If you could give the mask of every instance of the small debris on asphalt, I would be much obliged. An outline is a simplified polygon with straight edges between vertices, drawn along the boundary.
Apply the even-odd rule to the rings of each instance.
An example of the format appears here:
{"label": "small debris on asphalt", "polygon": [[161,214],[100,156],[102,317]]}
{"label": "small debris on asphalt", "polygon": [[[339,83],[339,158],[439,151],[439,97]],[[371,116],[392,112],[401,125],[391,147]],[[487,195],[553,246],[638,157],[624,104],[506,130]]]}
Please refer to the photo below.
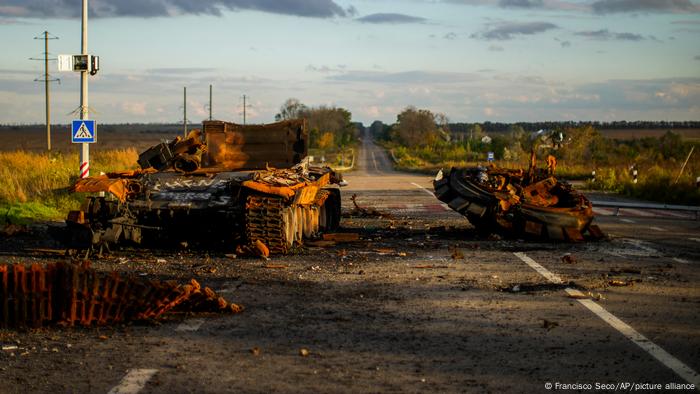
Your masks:
{"label": "small debris on asphalt", "polygon": [[419,266],[414,266],[411,268],[420,269],[430,269],[445,268],[449,268],[449,266],[445,265],[417,265]]}
{"label": "small debris on asphalt", "polygon": [[254,244],[255,248],[256,251],[258,255],[264,258],[268,258],[270,254],[269,248],[261,241],[260,240],[256,240]]}
{"label": "small debris on asphalt", "polygon": [[319,240],[315,240],[313,241],[305,241],[304,245],[306,246],[313,247],[319,247],[323,248],[335,246],[337,242],[333,241]]}
{"label": "small debris on asphalt", "polygon": [[250,349],[250,353],[254,356],[258,356],[262,353],[261,352],[260,348],[256,347],[254,347]]}
{"label": "small debris on asphalt", "polygon": [[299,351],[300,356],[305,357],[309,356],[310,353],[308,349],[304,348],[301,348]]}
{"label": "small debris on asphalt", "polygon": [[352,242],[361,240],[358,233],[327,233],[323,235],[323,241],[346,242]]}
{"label": "small debris on asphalt", "polygon": [[262,267],[269,269],[286,269],[290,266],[287,265],[277,264],[266,264]]}
{"label": "small debris on asphalt", "polygon": [[373,208],[369,208],[361,207],[357,202],[357,194],[353,194],[351,197],[354,207],[349,213],[343,216],[350,217],[373,217],[384,218],[389,219],[394,217],[391,214],[383,212]]}
{"label": "small debris on asphalt", "polygon": [[464,255],[460,249],[456,247],[455,247],[451,249],[451,258],[455,260],[464,259]]}
{"label": "small debris on asphalt", "polygon": [[572,255],[569,253],[565,253],[561,258],[562,262],[566,263],[567,264],[572,264],[577,263],[577,259]]}
{"label": "small debris on asphalt", "polygon": [[634,283],[630,281],[616,280],[611,280],[607,283],[609,283],[609,285],[619,287],[632,286],[633,284]]}
{"label": "small debris on asphalt", "polygon": [[554,328],[559,326],[559,323],[554,321],[551,321],[547,319],[542,319],[543,321],[543,328],[547,329],[548,331],[553,329]]}

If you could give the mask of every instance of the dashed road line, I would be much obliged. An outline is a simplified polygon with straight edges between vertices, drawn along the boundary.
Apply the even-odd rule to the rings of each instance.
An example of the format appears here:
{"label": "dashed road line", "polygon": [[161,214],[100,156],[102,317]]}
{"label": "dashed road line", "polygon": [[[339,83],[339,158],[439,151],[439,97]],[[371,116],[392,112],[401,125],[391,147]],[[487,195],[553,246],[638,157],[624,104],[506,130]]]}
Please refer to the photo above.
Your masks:
{"label": "dashed road line", "polygon": [[687,264],[690,262],[688,260],[676,257],[675,256],[672,260],[678,263]]}
{"label": "dashed road line", "polygon": [[205,320],[203,319],[191,319],[183,322],[175,328],[175,331],[182,332],[191,332],[199,330],[199,329],[203,324]]}
{"label": "dashed road line", "polygon": [[632,224],[637,222],[631,219],[621,218],[620,221],[625,223],[629,223]]}
{"label": "dashed road line", "polygon": [[[577,300],[580,303],[619,332],[673,371],[679,376],[696,387],[700,387],[700,375],[691,368],[654,343],[630,326],[606,310],[601,306],[592,300],[577,298],[583,296],[583,293],[575,289],[567,288],[564,290],[570,295],[574,296]],[[521,260],[551,282],[555,284],[559,284],[563,283],[560,277],[546,269],[524,253],[516,251],[515,256]]]}
{"label": "dashed road line", "polygon": [[666,230],[662,228],[655,226],[651,226],[648,228],[655,231],[663,232],[667,231]]}
{"label": "dashed road line", "polygon": [[688,238],[688,240],[694,241],[696,242],[700,242],[700,238]]}
{"label": "dashed road line", "polygon": [[112,388],[107,394],[135,394],[141,391],[149,380],[159,371],[155,369],[130,369],[118,385]]}
{"label": "dashed road line", "polygon": [[371,151],[371,155],[374,167],[374,168],[377,172],[379,169],[376,160],[374,151]]}

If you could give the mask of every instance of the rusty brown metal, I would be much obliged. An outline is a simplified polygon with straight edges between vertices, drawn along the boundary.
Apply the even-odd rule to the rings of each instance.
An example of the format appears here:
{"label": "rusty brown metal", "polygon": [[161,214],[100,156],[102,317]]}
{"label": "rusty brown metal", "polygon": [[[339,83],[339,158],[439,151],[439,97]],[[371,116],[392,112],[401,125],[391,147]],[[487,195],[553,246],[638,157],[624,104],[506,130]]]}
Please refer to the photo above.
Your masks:
{"label": "rusty brown metal", "polygon": [[494,167],[453,168],[448,175],[434,181],[435,194],[437,198],[446,203],[454,210],[463,214],[482,233],[501,233],[507,235],[528,237],[542,240],[580,242],[584,240],[584,234],[596,239],[604,237],[598,228],[590,225],[594,217],[591,203],[586,197],[572,188],[569,184],[558,181],[553,175],[556,168],[556,158],[551,155],[547,157],[547,166],[543,169],[537,169],[534,151],[530,158],[531,165],[527,172],[521,169],[514,170]]}
{"label": "rusty brown metal", "polygon": [[116,272],[104,273],[90,268],[88,263],[76,264],[59,262],[45,265],[0,264],[0,328],[34,328],[54,324],[66,326],[80,325],[84,326],[113,324],[134,320],[145,320],[156,319],[173,310],[224,312],[240,312],[243,308],[227,301],[208,288],[203,289],[194,279],[183,285],[169,281],[148,280],[122,275]]}
{"label": "rusty brown metal", "polygon": [[301,245],[304,239],[316,237],[320,231],[338,227],[340,214],[340,192],[331,185],[340,183],[343,178],[328,167],[313,167],[303,158],[307,155],[308,137],[305,120],[291,120],[267,125],[241,125],[219,121],[204,121],[202,130],[192,130],[185,139],[179,138],[153,146],[141,154],[137,160],[142,170],[114,173],[79,181],[72,190],[82,192],[108,192],[110,196],[89,196],[81,211],[72,212],[67,220],[69,248],[99,252],[121,242],[160,242],[172,238],[173,242],[212,241],[217,237],[238,242],[231,247],[241,246],[254,251],[257,240],[267,246],[271,253],[286,253],[295,245]]}
{"label": "rusty brown metal", "polygon": [[268,166],[279,168],[289,168],[299,163],[308,153],[308,133],[305,119],[295,119],[270,124],[258,125],[241,125],[229,122],[219,121],[203,121],[203,128],[204,141],[208,148],[204,161],[206,167],[218,167],[229,170],[240,169],[259,169]]}

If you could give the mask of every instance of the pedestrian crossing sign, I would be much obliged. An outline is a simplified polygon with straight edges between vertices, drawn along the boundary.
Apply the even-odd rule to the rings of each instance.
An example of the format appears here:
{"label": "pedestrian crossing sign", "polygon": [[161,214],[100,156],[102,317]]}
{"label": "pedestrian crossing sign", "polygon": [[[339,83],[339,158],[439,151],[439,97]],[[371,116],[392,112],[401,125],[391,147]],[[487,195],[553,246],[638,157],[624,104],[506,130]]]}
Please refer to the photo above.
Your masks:
{"label": "pedestrian crossing sign", "polygon": [[73,143],[96,143],[96,124],[95,120],[72,120],[72,137],[71,139]]}

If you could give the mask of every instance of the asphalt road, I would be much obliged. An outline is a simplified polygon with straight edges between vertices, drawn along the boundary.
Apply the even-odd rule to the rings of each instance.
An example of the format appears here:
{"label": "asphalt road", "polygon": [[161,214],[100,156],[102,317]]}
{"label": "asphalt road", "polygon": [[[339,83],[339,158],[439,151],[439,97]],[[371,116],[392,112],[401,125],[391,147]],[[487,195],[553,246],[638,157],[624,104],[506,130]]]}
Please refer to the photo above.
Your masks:
{"label": "asphalt road", "polygon": [[[431,177],[394,172],[384,151],[365,139],[355,171],[345,175],[350,185],[343,189],[344,211],[350,213],[353,193],[359,205],[391,215],[387,217],[346,217],[341,230],[360,233],[361,241],[324,248],[307,248],[291,256],[273,258],[274,270],[258,259],[235,259],[204,251],[122,251],[92,264],[98,269],[127,271],[150,277],[184,280],[193,277],[247,308],[242,314],[177,316],[156,325],[132,325],[104,328],[45,329],[27,332],[0,331],[0,342],[18,349],[0,351],[0,392],[160,393],[279,392],[607,392],[611,391],[694,392],[666,384],[700,384],[700,242],[700,222],[666,212],[642,211],[613,217],[603,210],[596,221],[612,240],[585,244],[550,244],[479,238],[466,219],[443,206],[431,193]],[[37,241],[30,237],[2,241],[0,251],[6,261],[40,261],[56,258],[29,250]],[[628,286],[613,286],[615,280]],[[561,258],[569,254],[573,263]]]}

